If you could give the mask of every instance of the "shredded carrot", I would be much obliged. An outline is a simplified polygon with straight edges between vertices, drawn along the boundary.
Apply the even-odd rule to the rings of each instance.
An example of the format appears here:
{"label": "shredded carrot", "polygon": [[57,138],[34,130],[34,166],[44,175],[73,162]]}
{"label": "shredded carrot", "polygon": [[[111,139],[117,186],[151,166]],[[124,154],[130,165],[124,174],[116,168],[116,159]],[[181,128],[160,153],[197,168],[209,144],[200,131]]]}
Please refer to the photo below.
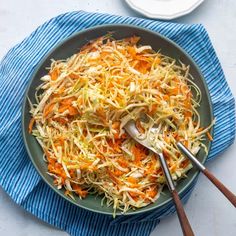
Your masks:
{"label": "shredded carrot", "polygon": [[46,119],[48,116],[52,111],[55,105],[55,103],[53,102],[49,103],[45,106],[45,107],[43,111],[43,115]]}
{"label": "shredded carrot", "polygon": [[79,113],[78,109],[74,108],[76,107],[70,106],[68,107],[69,113],[69,115],[72,116],[78,115]]}
{"label": "shredded carrot", "polygon": [[183,161],[180,165],[181,168],[186,168],[190,163],[191,162],[187,159]]}
{"label": "shredded carrot", "polygon": [[53,81],[57,80],[59,73],[58,69],[56,68],[54,69],[50,72],[51,78]]}
{"label": "shredded carrot", "polygon": [[119,158],[118,160],[117,158],[117,162],[123,167],[124,167],[124,168],[129,166],[128,162],[123,158]]}
{"label": "shredded carrot", "polygon": [[139,120],[138,118],[135,124],[136,124],[136,127],[140,133],[144,133],[145,131],[145,130],[141,124],[140,118]]}
{"label": "shredded carrot", "polygon": [[156,187],[154,188],[148,189],[146,192],[147,196],[151,198],[153,198],[157,195],[158,191],[157,193],[157,188]]}
{"label": "shredded carrot", "polygon": [[210,133],[211,132],[207,132],[206,134],[209,140],[212,141],[213,141],[213,139]]}
{"label": "shredded carrot", "polygon": [[115,175],[117,177],[121,176],[125,173],[119,170],[114,170],[116,171],[112,172],[114,176]]}
{"label": "shredded carrot", "polygon": [[137,201],[139,198],[139,194],[131,191],[128,192],[129,194],[133,199],[133,200]]}
{"label": "shredded carrot", "polygon": [[119,129],[120,125],[120,122],[119,121],[115,121],[112,125],[112,128],[115,129]]}
{"label": "shredded carrot", "polygon": [[123,184],[122,183],[119,179],[118,177],[117,179],[116,175],[115,177],[111,171],[108,171],[109,176],[113,182],[119,185]]}
{"label": "shredded carrot", "polygon": [[64,125],[68,122],[67,121],[65,118],[57,117],[52,119],[55,121],[56,121],[61,124]]}
{"label": "shredded carrot", "polygon": [[135,58],[136,54],[136,51],[134,47],[129,46],[127,47],[128,53],[132,56],[130,57]]}
{"label": "shredded carrot", "polygon": [[149,115],[153,115],[157,110],[158,106],[157,104],[153,104],[151,107],[151,108],[148,113]]}
{"label": "shredded carrot", "polygon": [[202,127],[200,127],[197,131],[198,132],[200,132],[205,129]]}
{"label": "shredded carrot", "polygon": [[76,184],[72,184],[74,190],[76,194],[77,194],[81,197],[84,198],[87,196],[88,192],[87,190],[83,190],[80,186]]}
{"label": "shredded carrot", "polygon": [[133,184],[136,184],[137,183],[137,179],[131,176],[130,175],[127,179],[127,181]]}
{"label": "shredded carrot", "polygon": [[33,125],[34,127],[35,119],[33,118],[32,117],[29,123],[28,132],[31,133],[32,133]]}
{"label": "shredded carrot", "polygon": [[70,108],[69,107],[68,105],[63,105],[59,107],[58,110],[59,113],[63,113]]}
{"label": "shredded carrot", "polygon": [[71,98],[67,98],[60,101],[62,102],[59,102],[63,105],[71,105],[73,101],[77,100],[76,99],[75,97],[69,97]]}

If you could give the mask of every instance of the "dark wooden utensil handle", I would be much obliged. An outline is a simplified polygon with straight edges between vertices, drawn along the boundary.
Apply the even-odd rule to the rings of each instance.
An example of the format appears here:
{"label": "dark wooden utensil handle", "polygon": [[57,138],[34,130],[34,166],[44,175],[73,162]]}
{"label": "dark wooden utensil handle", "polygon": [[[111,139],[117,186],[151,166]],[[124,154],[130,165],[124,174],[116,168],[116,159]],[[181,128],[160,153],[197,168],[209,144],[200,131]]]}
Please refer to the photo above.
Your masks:
{"label": "dark wooden utensil handle", "polygon": [[172,193],[173,198],[176,208],[179,219],[183,233],[184,236],[194,236],[194,234],[192,230],[191,226],[185,213],[182,203],[176,190],[173,190]]}
{"label": "dark wooden utensil handle", "polygon": [[225,196],[234,206],[235,208],[236,206],[236,195],[231,192],[226,186],[225,188],[225,185],[218,180],[208,169],[205,169],[202,171],[209,180],[222,192]]}

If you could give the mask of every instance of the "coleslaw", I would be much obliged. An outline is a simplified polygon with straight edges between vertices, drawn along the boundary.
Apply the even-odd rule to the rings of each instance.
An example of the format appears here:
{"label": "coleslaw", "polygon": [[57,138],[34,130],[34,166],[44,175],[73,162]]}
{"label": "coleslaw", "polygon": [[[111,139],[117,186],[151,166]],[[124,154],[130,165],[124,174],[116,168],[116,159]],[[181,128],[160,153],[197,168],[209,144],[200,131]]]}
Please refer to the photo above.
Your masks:
{"label": "coleslaw", "polygon": [[[131,119],[135,120],[136,126],[142,135],[147,135],[152,127],[156,127],[155,143],[162,149],[174,180],[186,177],[186,173],[192,166],[189,160],[180,153],[176,145],[176,140],[184,143],[193,154],[197,154],[201,147],[208,151],[203,141],[207,138],[212,140],[209,130],[215,121],[207,127],[200,127],[200,116],[197,110],[200,105],[201,97],[201,92],[189,73],[189,67],[167,56],[153,50],[150,45],[138,45],[140,38],[136,36],[115,41],[110,34],[88,43],[77,53],[65,60],[53,60],[49,69],[49,73],[41,78],[42,83],[36,90],[35,97],[36,103],[32,104],[29,100],[32,118],[29,124],[29,132],[34,135],[44,151],[44,158],[48,165],[48,174],[54,178],[54,183],[59,189],[65,188],[65,194],[74,199],[75,194],[84,199],[89,193],[103,195],[102,204],[114,207],[114,213],[118,209],[124,212],[145,206],[157,200],[165,183],[158,157],[136,142],[125,133],[124,126]],[[150,118],[148,123],[144,123],[139,117],[143,112]]]}

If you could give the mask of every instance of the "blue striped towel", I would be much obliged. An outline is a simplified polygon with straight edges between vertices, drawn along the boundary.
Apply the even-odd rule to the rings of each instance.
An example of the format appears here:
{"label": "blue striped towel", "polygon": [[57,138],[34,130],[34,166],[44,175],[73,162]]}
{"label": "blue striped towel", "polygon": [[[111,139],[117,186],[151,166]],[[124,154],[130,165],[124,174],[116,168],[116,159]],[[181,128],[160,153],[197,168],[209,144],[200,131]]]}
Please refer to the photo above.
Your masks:
{"label": "blue striped towel", "polygon": [[[107,14],[89,13],[81,11],[67,13],[53,18],[39,27],[28,37],[10,50],[0,63],[0,179],[0,184],[16,203],[20,205],[33,214],[45,221],[66,231],[72,235],[92,236],[129,235],[142,236],[149,235],[161,218],[175,211],[172,202],[167,207],[145,214],[118,217],[114,220],[110,216],[93,213],[79,208],[66,201],[49,188],[41,179],[28,158],[21,135],[21,106],[24,92],[35,68],[40,61],[57,43],[78,31],[92,26],[104,24],[122,23],[141,26],[160,33],[174,41],[189,53],[199,66],[204,76],[209,88],[213,104],[214,114],[216,120],[214,140],[208,160],[214,158],[232,144],[235,136],[235,116],[234,99],[226,81],[221,67],[206,31],[202,25],[188,25],[156,21],[131,17],[117,16]],[[187,200],[194,186],[193,183],[181,196],[183,200]]]}

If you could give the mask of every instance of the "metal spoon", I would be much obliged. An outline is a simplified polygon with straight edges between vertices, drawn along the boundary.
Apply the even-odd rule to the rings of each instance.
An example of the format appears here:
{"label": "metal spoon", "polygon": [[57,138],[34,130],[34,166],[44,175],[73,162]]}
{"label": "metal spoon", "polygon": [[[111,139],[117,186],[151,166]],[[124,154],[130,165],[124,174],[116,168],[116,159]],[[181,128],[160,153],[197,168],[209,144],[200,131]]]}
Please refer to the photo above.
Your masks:
{"label": "metal spoon", "polygon": [[136,127],[134,120],[130,120],[124,127],[128,134],[135,140],[139,143],[147,148],[159,156],[160,161],[162,169],[164,173],[168,186],[169,189],[172,195],[176,208],[178,216],[184,236],[194,236],[192,229],[184,210],[182,203],[176,190],[167,164],[162,152],[157,150],[153,147],[148,139],[139,139],[140,134]]}
{"label": "metal spoon", "polygon": [[206,177],[219,189],[232,204],[236,207],[236,195],[235,195],[225,186],[201,163],[198,160],[182,143],[178,142],[177,145],[177,146],[181,152],[193,162],[199,170],[203,172]]}

